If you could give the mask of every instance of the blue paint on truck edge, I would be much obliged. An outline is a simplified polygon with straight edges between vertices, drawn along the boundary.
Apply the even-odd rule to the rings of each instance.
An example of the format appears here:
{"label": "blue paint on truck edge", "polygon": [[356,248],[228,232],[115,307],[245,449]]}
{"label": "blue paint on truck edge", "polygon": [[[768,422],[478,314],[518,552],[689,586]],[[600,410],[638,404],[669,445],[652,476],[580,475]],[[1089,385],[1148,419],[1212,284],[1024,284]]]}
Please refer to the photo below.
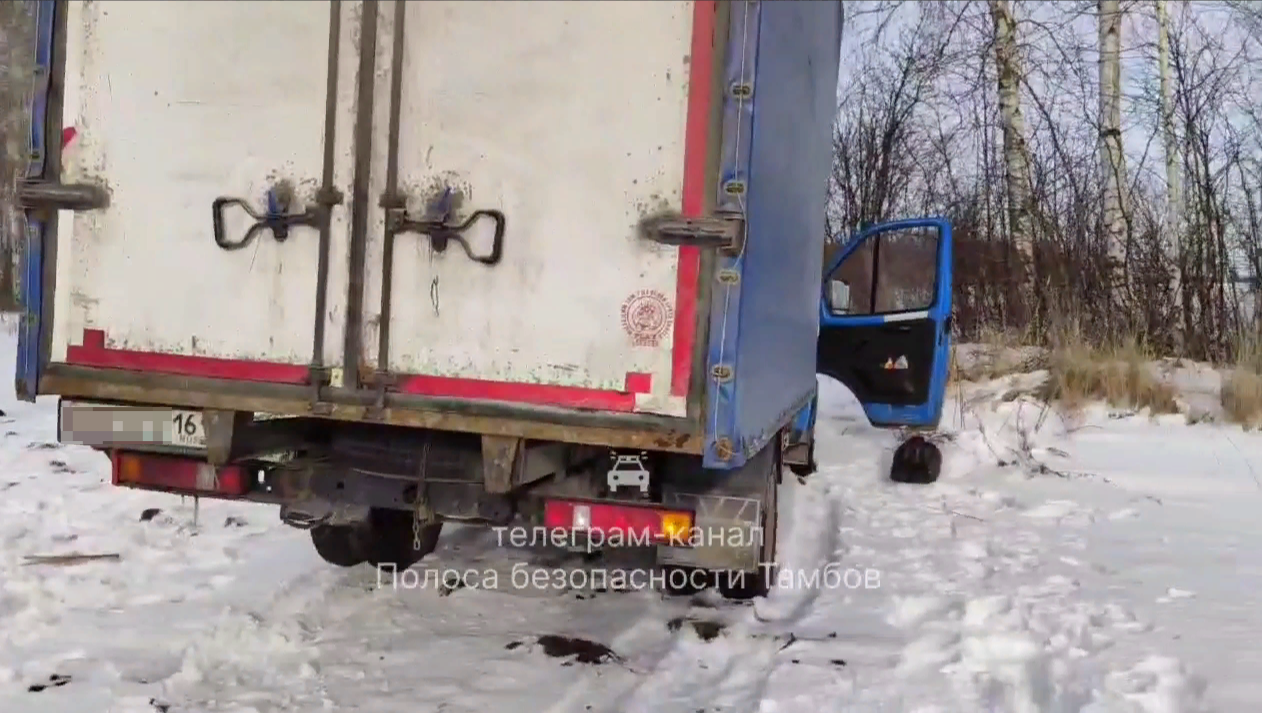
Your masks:
{"label": "blue paint on truck edge", "polygon": [[[737,321],[742,295],[742,274],[746,261],[744,255],[730,256],[719,253],[715,262],[715,275],[733,275],[736,279],[716,282],[712,293],[706,368],[705,448],[702,465],[714,468],[738,467],[744,460],[743,455],[735,454],[728,461],[718,456],[720,449],[736,449],[731,439],[734,432],[737,401],[734,381],[715,369],[720,366],[733,367],[737,357]],[[742,215],[746,213],[745,195],[733,188],[748,185],[750,145],[753,131],[753,102],[741,95],[725,90],[721,112],[719,185],[715,186],[718,212]],[[758,59],[758,34],[761,3],[756,0],[730,4],[727,46],[723,78],[723,87],[753,83]]]}
{"label": "blue paint on truck edge", "polygon": [[[731,4],[725,86],[748,82],[753,88],[752,100],[724,94],[718,211],[744,214],[747,232],[743,252],[739,257],[720,257],[715,268],[729,279],[716,282],[712,298],[708,360],[704,468],[735,469],[768,444],[816,394],[815,364],[818,333],[817,311],[825,234],[825,216],[841,37],[841,3],[823,0],[776,3],[751,1]],[[734,179],[744,182],[744,192],[726,190]]]}
{"label": "blue paint on truck edge", "polygon": [[[28,216],[23,222],[18,274],[20,282],[18,292],[20,319],[15,369],[15,393],[20,400],[32,402],[36,399],[41,368],[44,251],[45,224]],[[45,177],[47,151],[56,149],[48,145],[47,129],[48,120],[48,92],[51,76],[56,4],[55,0],[40,0],[35,3],[36,21],[35,54],[36,78],[30,116],[29,159],[25,173],[26,180],[37,180]]]}

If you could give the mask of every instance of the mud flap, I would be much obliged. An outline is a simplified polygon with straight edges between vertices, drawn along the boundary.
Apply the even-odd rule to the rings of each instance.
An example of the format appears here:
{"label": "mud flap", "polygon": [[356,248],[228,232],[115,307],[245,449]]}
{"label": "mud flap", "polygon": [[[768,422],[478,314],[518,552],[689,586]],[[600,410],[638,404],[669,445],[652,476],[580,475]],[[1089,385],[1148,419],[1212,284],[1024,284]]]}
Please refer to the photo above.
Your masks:
{"label": "mud flap", "polygon": [[795,474],[806,475],[814,472],[817,466],[814,455],[815,431],[818,403],[818,390],[811,401],[800,411],[791,424],[784,432],[782,458],[784,465],[788,466]]}
{"label": "mud flap", "polygon": [[702,469],[699,459],[681,459],[668,468],[662,491],[662,504],[695,512],[694,526],[689,539],[690,547],[659,546],[657,552],[658,564],[712,570],[759,572],[761,564],[761,549],[766,535],[763,531],[765,493],[770,470],[773,466],[779,443],[774,441],[738,469],[724,472]]}

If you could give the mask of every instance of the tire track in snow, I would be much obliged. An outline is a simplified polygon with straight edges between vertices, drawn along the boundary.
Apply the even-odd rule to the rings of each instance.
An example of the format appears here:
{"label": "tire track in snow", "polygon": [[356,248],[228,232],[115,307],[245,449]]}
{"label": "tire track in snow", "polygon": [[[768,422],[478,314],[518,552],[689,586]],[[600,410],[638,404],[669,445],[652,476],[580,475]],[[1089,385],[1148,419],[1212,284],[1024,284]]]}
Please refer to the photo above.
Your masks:
{"label": "tire track in snow", "polygon": [[[496,591],[466,587],[446,594],[434,589],[381,586],[371,567],[337,570],[322,566],[290,582],[267,605],[250,612],[233,611],[212,633],[182,676],[173,677],[167,698],[204,711],[230,702],[255,708],[294,706],[303,709],[369,707],[376,712],[439,709],[452,712],[508,709],[592,711],[608,698],[608,691],[628,690],[667,655],[678,639],[667,630],[667,621],[688,611],[688,602],[662,599],[656,592],[635,592],[595,594],[547,589]],[[482,543],[455,535],[421,568],[490,570],[522,561],[518,553],[493,550]],[[612,662],[597,666],[548,657],[534,642],[544,634],[574,636],[608,644],[627,664]],[[254,652],[248,661],[268,676],[242,670],[240,657],[223,652],[227,642]]]}
{"label": "tire track in snow", "polygon": [[[333,703],[343,708],[372,702],[375,710],[441,709],[447,711],[479,711],[517,708],[542,711],[593,710],[605,690],[632,685],[638,669],[670,646],[665,625],[673,611],[652,593],[630,592],[577,600],[572,592],[535,596],[488,590],[461,591],[444,598],[431,591],[390,592],[381,590],[349,599],[328,614],[339,623],[326,629],[325,652],[319,664]],[[548,657],[535,642],[543,634],[561,634],[609,644],[631,670],[616,662],[592,665]]]}
{"label": "tire track in snow", "polygon": [[214,710],[226,700],[225,692],[236,688],[249,690],[243,697],[252,706],[286,706],[301,705],[322,697],[313,663],[317,657],[316,643],[322,630],[317,611],[330,597],[355,586],[345,572],[323,568],[321,563],[285,583],[259,606],[229,605],[207,631],[197,636],[193,644],[184,649],[178,670],[162,682],[164,700],[197,710]]}
{"label": "tire track in snow", "polygon": [[[943,457],[951,466],[935,486],[921,487],[854,479],[838,495],[847,499],[852,521],[842,531],[853,555],[882,570],[882,594],[865,603],[830,593],[821,598],[798,630],[833,630],[835,639],[813,641],[793,655],[794,666],[775,669],[767,694],[783,710],[812,710],[842,705],[854,711],[931,710],[947,713],[1107,710],[1157,711],[1168,688],[1191,702],[1199,693],[1168,660],[1147,659],[1136,665],[1126,657],[1134,635],[1149,629],[1107,592],[1082,586],[1094,572],[1085,560],[1094,513],[1071,499],[1032,496],[1029,486],[990,465],[984,456],[951,444]],[[847,662],[843,672],[827,666],[833,659]]]}
{"label": "tire track in snow", "polygon": [[[615,700],[617,710],[633,713],[692,712],[697,710],[758,711],[769,680],[779,664],[792,658],[786,649],[793,626],[808,615],[824,593],[821,586],[797,587],[831,564],[844,568],[846,551],[839,539],[842,506],[836,479],[878,467],[880,447],[854,449],[855,459],[845,467],[833,467],[812,476],[803,483],[786,471],[780,495],[783,508],[780,520],[780,571],[777,586],[766,599],[757,600],[752,607],[728,607],[709,614],[729,614],[720,635],[707,640],[683,625],[677,644],[655,669],[655,675],[641,679],[633,689]],[[706,610],[693,610],[692,615],[705,619]]]}

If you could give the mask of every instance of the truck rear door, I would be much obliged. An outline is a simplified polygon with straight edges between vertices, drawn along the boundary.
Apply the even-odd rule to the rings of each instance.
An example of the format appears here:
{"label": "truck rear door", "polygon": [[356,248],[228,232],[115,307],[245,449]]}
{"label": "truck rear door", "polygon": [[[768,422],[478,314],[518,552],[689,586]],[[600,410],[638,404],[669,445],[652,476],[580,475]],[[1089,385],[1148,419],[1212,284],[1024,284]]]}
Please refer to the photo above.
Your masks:
{"label": "truck rear door", "polygon": [[[364,295],[359,347],[351,347],[364,382],[407,394],[683,416],[691,363],[697,292],[697,250],[655,244],[636,237],[640,219],[656,214],[700,213],[709,81],[689,82],[694,69],[711,61],[693,53],[697,42],[709,52],[714,24],[714,3],[664,2],[458,2],[382,3],[378,41],[391,69],[377,78],[371,196],[384,195],[388,215],[371,220],[362,269]],[[426,233],[423,223],[460,226],[481,211],[493,211],[449,239]]]}
{"label": "truck rear door", "polygon": [[[696,343],[700,250],[642,240],[638,228],[646,216],[699,216],[706,210],[716,2],[291,2],[56,3],[64,91],[41,94],[42,108],[70,137],[59,153],[50,145],[42,178],[62,186],[95,186],[109,195],[105,209],[74,212],[55,199],[32,211],[33,225],[57,235],[28,253],[28,268],[56,286],[26,295],[27,308],[44,316],[25,344],[39,344],[51,364],[274,384],[326,384],[347,403],[356,389],[408,394],[422,407],[427,397],[531,406],[684,417]],[[39,359],[18,376],[33,397]]]}
{"label": "truck rear door", "polygon": [[[39,305],[40,294],[25,294],[28,309],[39,307],[43,334],[23,334],[26,344],[43,342],[52,362],[172,375],[297,384],[307,382],[311,365],[339,364],[345,315],[345,273],[329,266],[346,264],[348,217],[344,200],[351,188],[356,59],[351,24],[343,21],[338,3],[298,2],[218,3],[44,3],[39,8],[43,18],[55,9],[56,33],[41,33],[41,52],[55,46],[62,91],[46,87],[37,100],[38,117],[61,118],[62,145],[35,146],[49,154],[42,178],[73,187],[94,186],[108,193],[108,206],[98,211],[46,213],[41,207],[65,208],[65,202],[35,200],[30,217],[38,230],[56,230],[56,239],[28,256],[28,268],[52,282],[52,305]],[[279,230],[259,229],[282,213],[307,213],[310,219]]]}

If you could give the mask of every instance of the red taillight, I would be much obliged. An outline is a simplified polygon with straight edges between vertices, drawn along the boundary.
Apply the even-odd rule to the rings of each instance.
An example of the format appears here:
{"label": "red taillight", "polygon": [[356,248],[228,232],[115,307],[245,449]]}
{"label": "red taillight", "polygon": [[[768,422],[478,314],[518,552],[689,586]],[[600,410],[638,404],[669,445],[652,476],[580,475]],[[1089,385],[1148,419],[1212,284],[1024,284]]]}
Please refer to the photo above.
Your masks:
{"label": "red taillight", "polygon": [[245,495],[249,488],[249,480],[240,466],[232,465],[218,467],[193,459],[161,455],[145,454],[114,450],[111,454],[113,476],[112,481],[114,485],[167,490],[181,493],[214,495],[221,497],[239,497]]}
{"label": "red taillight", "polygon": [[579,531],[591,533],[600,533],[602,541],[611,542],[618,537],[624,544],[668,544],[674,546],[689,546],[694,519],[692,512],[658,508],[650,505],[629,505],[594,502],[553,500],[545,503],[544,524],[550,530]]}

